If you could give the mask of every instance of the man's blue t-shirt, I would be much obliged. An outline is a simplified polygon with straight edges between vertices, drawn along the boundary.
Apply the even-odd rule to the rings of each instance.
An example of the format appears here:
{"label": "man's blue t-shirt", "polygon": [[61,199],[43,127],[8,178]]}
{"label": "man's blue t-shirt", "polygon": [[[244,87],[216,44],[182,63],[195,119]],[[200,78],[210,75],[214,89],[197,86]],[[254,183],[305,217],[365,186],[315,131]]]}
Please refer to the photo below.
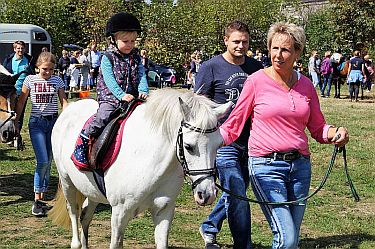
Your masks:
{"label": "man's blue t-shirt", "polygon": [[[27,58],[24,55],[21,59],[17,59],[17,58],[15,55],[12,59],[12,68],[13,74],[16,74],[27,70],[29,66],[29,62]],[[23,83],[27,75],[26,73],[22,73],[18,78],[15,84],[16,92],[17,96],[19,96],[21,94],[22,88]]]}
{"label": "man's blue t-shirt", "polygon": [[[207,61],[202,64],[199,71],[196,76],[195,82],[194,91],[198,93],[206,96],[218,103],[225,103],[229,101],[236,103],[242,90],[245,81],[249,75],[263,68],[260,62],[252,58],[245,56],[245,62],[241,65],[235,65],[226,61],[222,55],[218,55]],[[232,145],[246,151],[248,146],[247,144],[249,136],[250,126],[250,118],[246,123],[240,136]],[[228,118],[230,111],[226,116],[220,120],[220,125]]]}

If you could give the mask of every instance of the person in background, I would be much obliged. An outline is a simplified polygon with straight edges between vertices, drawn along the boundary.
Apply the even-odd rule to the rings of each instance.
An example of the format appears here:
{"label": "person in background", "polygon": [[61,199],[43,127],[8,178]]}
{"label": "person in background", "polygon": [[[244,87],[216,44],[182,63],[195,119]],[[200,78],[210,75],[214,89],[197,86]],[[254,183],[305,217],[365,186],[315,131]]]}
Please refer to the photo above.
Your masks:
{"label": "person in background", "polygon": [[[320,109],[319,99],[315,89],[310,80],[305,76],[293,69],[293,65],[300,57],[304,48],[306,38],[303,28],[291,23],[280,22],[272,25],[268,31],[267,43],[271,56],[272,66],[253,74],[248,77],[235,107],[228,118],[220,128],[220,132],[226,145],[230,144],[237,139],[246,127],[247,120],[251,117],[250,136],[248,143],[249,159],[248,166],[253,191],[258,201],[267,202],[281,202],[294,201],[307,196],[309,191],[311,178],[311,165],[308,138],[305,133],[306,127],[310,132],[312,137],[320,143],[332,144],[343,146],[349,141],[348,131],[342,127],[336,127],[327,124]],[[297,249],[299,240],[300,229],[306,206],[306,200],[297,204],[283,205],[269,205],[261,204],[262,210],[270,226],[273,235],[272,248]]]}
{"label": "person in background", "polygon": [[66,50],[62,50],[62,58],[61,56],[58,62],[58,67],[60,74],[61,77],[65,85],[65,90],[68,90],[70,81],[70,72],[69,68],[70,64],[70,59],[68,55],[68,51]]}
{"label": "person in background", "polygon": [[366,79],[364,83],[364,89],[366,89],[366,92],[370,92],[373,82],[372,83],[374,76],[374,68],[371,60],[369,55],[367,55],[365,56],[364,57],[365,71]]}
{"label": "person in background", "polygon": [[97,79],[99,74],[100,62],[101,55],[100,51],[97,50],[97,44],[94,42],[91,47],[90,55],[89,59],[90,58],[91,67],[90,71],[92,83],[93,88],[94,87],[96,87],[97,83]]}
{"label": "person in background", "polygon": [[83,146],[77,146],[71,157],[75,164],[83,165],[81,167],[88,167],[89,163],[87,159],[88,153],[88,143],[99,136],[105,127],[109,122],[113,112],[120,107],[126,108],[129,102],[136,98],[142,99],[146,99],[148,95],[148,86],[144,70],[138,50],[135,46],[136,39],[141,30],[140,24],[137,18],[129,13],[121,12],[112,16],[108,21],[106,27],[106,36],[109,40],[109,43],[114,49],[103,54],[101,61],[101,68],[98,79],[97,89],[97,99],[99,107],[92,120],[86,128],[82,130],[80,136]]}
{"label": "person in background", "polygon": [[71,77],[69,87],[69,91],[72,92],[77,91],[77,89],[80,83],[79,84],[79,80],[80,68],[82,68],[83,64],[80,63],[79,60],[81,53],[79,50],[73,52],[73,56],[70,59],[70,63],[69,68],[71,72]]}
{"label": "person in background", "polygon": [[[16,108],[16,121],[20,119],[20,114],[24,108],[27,98],[30,96],[32,104],[29,122],[29,132],[36,159],[36,167],[34,177],[34,201],[31,212],[36,216],[45,216],[48,209],[47,203],[43,202],[49,185],[52,156],[51,133],[58,116],[58,98],[64,110],[68,103],[65,95],[64,84],[60,77],[53,75],[56,58],[49,52],[42,52],[37,59],[36,65],[40,72],[36,75],[30,75],[25,78]],[[16,133],[20,133],[19,128]]]}
{"label": "person in background", "polygon": [[[14,75],[19,74],[19,76],[15,84],[17,99],[17,103],[21,94],[23,83],[27,75],[31,74],[35,74],[35,69],[34,60],[31,55],[27,54],[25,50],[25,43],[22,41],[15,41],[13,44],[13,52],[7,56],[4,60],[3,65],[7,70],[9,72]],[[26,104],[25,107],[19,114],[19,118],[17,120],[18,130],[22,130]],[[18,133],[17,142],[19,144],[23,144],[21,135]]]}
{"label": "person in background", "polygon": [[314,49],[311,53],[311,57],[309,58],[308,67],[309,74],[312,80],[314,87],[320,86],[321,85],[320,82],[320,61],[318,52],[315,50]]}
{"label": "person in background", "polygon": [[331,84],[333,84],[335,89],[335,93],[334,98],[340,98],[340,90],[341,86],[340,81],[340,72],[339,68],[341,60],[343,56],[341,53],[341,49],[336,49],[335,53],[333,53],[330,59],[331,66],[332,68],[332,72],[330,76],[331,80]]}
{"label": "person in background", "polygon": [[[332,51],[326,51],[325,53],[325,57],[322,62],[321,64],[320,71],[322,75],[323,79],[323,85],[321,89],[321,97],[329,97],[330,95],[330,94],[332,79],[331,75],[332,71],[332,67],[330,62],[331,52]],[[325,94],[325,90],[328,86],[326,96]]]}
{"label": "person in background", "polygon": [[[223,54],[214,57],[202,64],[196,77],[196,83],[194,89],[196,93],[204,95],[218,103],[225,103],[230,101],[236,103],[244,85],[246,78],[253,73],[262,68],[262,66],[260,62],[246,56],[249,46],[250,39],[248,26],[244,23],[237,20],[234,20],[227,25],[225,29],[224,42],[227,49]],[[220,248],[217,242],[216,238],[222,227],[224,220],[228,219],[229,226],[233,239],[233,248],[238,249],[247,249],[252,248],[251,241],[251,230],[250,207],[248,202],[241,200],[226,193],[223,193],[208,217],[201,225],[199,230],[207,248]],[[250,119],[246,124],[246,128],[239,138],[226,146],[221,148],[217,152],[216,161],[216,165],[221,186],[240,196],[246,196],[246,191],[249,184],[249,180],[247,166],[247,142],[249,135]],[[218,122],[223,123],[229,115],[227,115]]]}
{"label": "person in background", "polygon": [[149,71],[149,68],[150,64],[149,59],[147,54],[147,50],[143,49],[140,51],[140,55],[142,60],[142,64],[144,68],[146,77],[146,79]]}
{"label": "person in background", "polygon": [[354,51],[353,56],[354,54],[354,57],[350,59],[349,67],[348,72],[348,76],[347,80],[349,85],[349,89],[350,101],[356,100],[354,101],[358,102],[359,89],[364,79],[366,82],[366,76],[364,67],[364,62],[362,58],[360,58],[360,51]]}
{"label": "person in background", "polygon": [[254,55],[252,51],[250,50],[248,50],[246,54],[249,58],[254,58]]}
{"label": "person in background", "polygon": [[84,49],[82,53],[78,59],[78,62],[83,66],[80,68],[81,76],[82,76],[80,82],[80,91],[86,90],[90,90],[90,85],[88,77],[89,77],[90,65],[90,63],[88,57],[89,53],[89,49]]}

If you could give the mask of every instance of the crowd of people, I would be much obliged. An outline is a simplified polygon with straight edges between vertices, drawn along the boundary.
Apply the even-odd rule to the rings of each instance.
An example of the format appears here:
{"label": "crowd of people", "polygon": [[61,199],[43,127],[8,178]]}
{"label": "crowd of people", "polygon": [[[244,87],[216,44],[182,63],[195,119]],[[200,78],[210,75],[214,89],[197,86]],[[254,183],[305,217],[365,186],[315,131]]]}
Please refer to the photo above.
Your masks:
{"label": "crowd of people", "polygon": [[[325,52],[324,58],[320,59],[318,51],[312,51],[308,66],[309,78],[302,74],[301,56],[306,40],[303,28],[291,23],[277,22],[270,27],[267,37],[267,51],[249,52],[250,35],[249,26],[235,19],[226,26],[224,36],[225,51],[204,62],[200,51],[196,51],[191,55],[186,76],[188,83],[195,93],[206,96],[219,103],[233,102],[233,108],[220,121],[220,131],[224,145],[217,151],[216,164],[220,184],[231,192],[244,197],[250,184],[258,201],[269,202],[284,202],[295,201],[308,195],[311,178],[311,164],[307,130],[315,140],[320,143],[344,146],[349,140],[347,128],[327,124],[320,108],[318,96],[315,87],[319,87],[321,97],[329,97],[332,83],[335,89],[334,98],[340,98],[340,85],[347,81],[351,101],[358,101],[359,89],[371,90],[374,71],[368,54],[362,59],[359,51],[355,51],[352,58],[342,55],[340,50]],[[141,29],[138,19],[131,14],[122,12],[114,15],[107,21],[106,32],[111,50],[104,53],[99,52],[95,43],[82,51],[74,51],[71,55],[64,49],[58,62],[50,52],[41,52],[34,66],[30,57],[24,52],[25,44],[17,40],[14,45],[14,52],[6,60],[5,67],[13,74],[21,74],[15,85],[18,98],[16,112],[17,132],[21,131],[26,102],[29,96],[32,103],[29,125],[29,131],[37,162],[34,179],[34,202],[32,208],[32,215],[41,216],[46,214],[48,207],[43,201],[48,187],[52,157],[51,150],[51,130],[58,116],[58,99],[63,109],[68,105],[64,90],[89,90],[96,85],[99,107],[92,121],[80,134],[82,146],[76,147],[72,155],[78,163],[88,166],[88,144],[99,135],[116,109],[136,98],[143,99],[148,98],[147,69],[147,51],[135,49],[135,42]],[[233,238],[233,248],[252,249],[251,234],[251,215],[249,203],[224,192],[209,215],[200,226],[199,231],[207,248],[221,248],[216,240],[226,219]],[[306,200],[298,203],[278,206],[261,204],[262,210],[268,222],[273,235],[272,248],[298,249],[300,230],[306,206]],[[60,77],[53,75],[55,67],[59,72]]]}
{"label": "crowd of people", "polygon": [[354,51],[351,57],[343,54],[340,48],[333,53],[327,50],[324,54],[324,58],[320,58],[318,51],[315,50],[311,52],[311,56],[308,63],[308,73],[312,80],[314,86],[319,88],[322,97],[330,97],[331,93],[331,86],[334,85],[334,98],[341,98],[341,86],[347,83],[349,91],[349,97],[350,101],[359,101],[359,94],[361,91],[361,99],[364,99],[364,91],[370,92],[374,83],[374,67],[369,55],[365,55],[362,59],[360,51]]}
{"label": "crowd of people", "polygon": [[98,51],[96,42],[92,42],[91,46],[81,50],[67,51],[69,50],[64,49],[56,65],[57,72],[63,80],[65,85],[65,89],[74,92],[79,90],[82,91],[89,91],[96,87],[98,75],[99,75],[100,61],[101,56],[104,51]]}

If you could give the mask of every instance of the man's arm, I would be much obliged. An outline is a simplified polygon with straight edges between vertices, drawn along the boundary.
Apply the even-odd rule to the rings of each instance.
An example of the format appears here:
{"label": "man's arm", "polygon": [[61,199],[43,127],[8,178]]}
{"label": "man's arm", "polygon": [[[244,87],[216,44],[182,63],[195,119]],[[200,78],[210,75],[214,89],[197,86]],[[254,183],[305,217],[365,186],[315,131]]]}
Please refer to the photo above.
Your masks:
{"label": "man's arm", "polygon": [[201,65],[201,67],[199,71],[196,75],[195,81],[194,92],[198,93],[199,94],[204,95],[210,98],[212,98],[212,90],[214,83],[214,79],[213,70],[209,62],[206,62]]}

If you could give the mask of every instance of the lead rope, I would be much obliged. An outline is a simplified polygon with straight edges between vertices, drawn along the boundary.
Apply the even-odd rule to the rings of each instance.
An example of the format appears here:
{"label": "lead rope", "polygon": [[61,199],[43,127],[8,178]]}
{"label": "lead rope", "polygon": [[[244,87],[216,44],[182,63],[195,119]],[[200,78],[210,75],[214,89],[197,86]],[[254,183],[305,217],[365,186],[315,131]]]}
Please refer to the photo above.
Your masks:
{"label": "lead rope", "polygon": [[353,196],[357,203],[360,199],[355,188],[353,183],[349,175],[347,164],[346,155],[346,151],[345,146],[344,146],[340,148],[336,145],[335,145],[330,162],[329,166],[320,184],[316,190],[307,196],[293,201],[279,202],[274,202],[260,201],[252,199],[242,196],[238,195],[227,189],[226,189],[217,183],[215,183],[218,188],[224,192],[233,196],[236,198],[249,202],[261,204],[266,205],[289,205],[298,204],[305,201],[309,199],[319,192],[323,187],[327,180],[332,170],[336,157],[337,153],[342,152],[343,154],[343,158],[345,171],[348,182]]}

